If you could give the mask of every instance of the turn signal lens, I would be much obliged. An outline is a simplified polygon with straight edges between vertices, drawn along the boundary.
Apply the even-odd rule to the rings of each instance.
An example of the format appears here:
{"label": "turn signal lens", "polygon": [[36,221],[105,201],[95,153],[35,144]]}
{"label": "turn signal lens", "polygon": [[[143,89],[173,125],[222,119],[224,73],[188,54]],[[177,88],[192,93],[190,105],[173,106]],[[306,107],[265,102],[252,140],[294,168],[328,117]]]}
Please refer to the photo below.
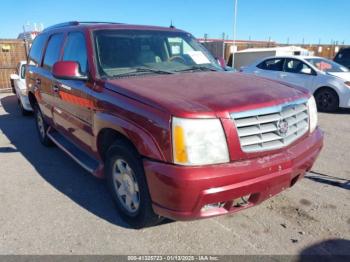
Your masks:
{"label": "turn signal lens", "polygon": [[348,85],[346,86],[350,87],[350,81],[348,81],[344,83],[346,84],[344,85]]}
{"label": "turn signal lens", "polygon": [[188,159],[185,144],[184,130],[183,129],[181,126],[175,126],[174,129],[174,147],[175,153],[174,151],[175,162],[180,163],[184,163],[188,162]]}

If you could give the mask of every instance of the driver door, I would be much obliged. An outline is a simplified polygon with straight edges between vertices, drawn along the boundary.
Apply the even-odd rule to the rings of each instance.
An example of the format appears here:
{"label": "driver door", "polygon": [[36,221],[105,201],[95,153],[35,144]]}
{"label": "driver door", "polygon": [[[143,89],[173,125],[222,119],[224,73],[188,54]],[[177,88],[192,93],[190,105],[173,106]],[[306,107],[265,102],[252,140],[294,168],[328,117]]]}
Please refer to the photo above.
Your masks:
{"label": "driver door", "polygon": [[[56,125],[56,128],[60,129],[66,136],[76,144],[83,147],[88,150],[91,149],[91,144],[93,135],[92,126],[92,116],[93,104],[91,96],[91,90],[88,81],[80,80],[69,80],[55,79],[53,85],[56,95],[57,102],[53,112],[54,121]],[[85,35],[81,32],[70,32],[67,36],[64,46],[62,61],[73,61],[78,63],[80,67],[80,73],[85,76],[88,72],[87,53]]]}

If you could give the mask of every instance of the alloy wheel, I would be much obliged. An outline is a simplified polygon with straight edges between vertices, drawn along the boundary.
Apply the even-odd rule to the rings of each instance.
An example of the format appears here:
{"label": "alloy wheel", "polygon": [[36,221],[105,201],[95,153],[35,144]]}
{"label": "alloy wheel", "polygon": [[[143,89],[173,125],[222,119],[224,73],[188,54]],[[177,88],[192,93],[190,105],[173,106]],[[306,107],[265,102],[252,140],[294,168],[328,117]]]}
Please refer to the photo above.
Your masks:
{"label": "alloy wheel", "polygon": [[134,214],[138,211],[140,204],[140,196],[139,187],[137,182],[133,171],[126,161],[122,159],[117,159],[114,164],[113,169],[113,179],[115,190],[117,194],[119,200],[122,205],[130,214]]}

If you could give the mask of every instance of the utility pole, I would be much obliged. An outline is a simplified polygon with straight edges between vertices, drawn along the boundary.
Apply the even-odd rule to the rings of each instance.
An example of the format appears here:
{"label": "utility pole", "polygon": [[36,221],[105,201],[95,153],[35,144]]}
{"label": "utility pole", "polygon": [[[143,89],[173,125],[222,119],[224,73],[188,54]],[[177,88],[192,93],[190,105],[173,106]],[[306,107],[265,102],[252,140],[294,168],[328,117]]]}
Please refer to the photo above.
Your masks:
{"label": "utility pole", "polygon": [[226,59],[225,58],[225,34],[223,31],[222,36],[222,58]]}
{"label": "utility pole", "polygon": [[232,54],[232,68],[234,69],[235,56],[234,56],[236,45],[236,30],[237,16],[237,12],[238,0],[234,0],[234,10],[233,33],[233,37]]}

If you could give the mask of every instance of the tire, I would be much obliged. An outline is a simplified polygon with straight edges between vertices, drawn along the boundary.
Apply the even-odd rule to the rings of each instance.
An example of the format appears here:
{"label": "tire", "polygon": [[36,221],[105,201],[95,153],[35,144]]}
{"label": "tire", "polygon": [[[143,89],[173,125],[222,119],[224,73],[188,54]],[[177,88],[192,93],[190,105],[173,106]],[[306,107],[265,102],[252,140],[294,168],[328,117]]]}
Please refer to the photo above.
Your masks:
{"label": "tire", "polygon": [[118,140],[110,147],[106,155],[105,174],[108,186],[115,204],[122,218],[126,222],[132,227],[137,229],[156,225],[164,219],[153,212],[152,203],[147,184],[143,168],[143,164],[139,155],[133,147],[123,140]]}
{"label": "tire", "polygon": [[339,106],[339,98],[336,92],[333,90],[329,88],[323,88],[321,89],[315,93],[315,98],[317,105],[318,110],[322,112],[334,112],[338,110]]}
{"label": "tire", "polygon": [[10,79],[10,81],[13,95],[14,94],[16,94],[16,92],[14,84],[14,80],[12,79]]}
{"label": "tire", "polygon": [[32,114],[32,112],[25,109],[24,108],[20,100],[21,99],[18,99],[18,103],[20,110],[20,111],[23,117],[24,116],[28,116]]}
{"label": "tire", "polygon": [[34,112],[36,125],[39,138],[40,141],[44,146],[49,147],[53,146],[53,143],[47,134],[47,131],[49,127],[47,123],[45,121],[42,114],[40,109],[38,105],[36,104],[34,108]]}

